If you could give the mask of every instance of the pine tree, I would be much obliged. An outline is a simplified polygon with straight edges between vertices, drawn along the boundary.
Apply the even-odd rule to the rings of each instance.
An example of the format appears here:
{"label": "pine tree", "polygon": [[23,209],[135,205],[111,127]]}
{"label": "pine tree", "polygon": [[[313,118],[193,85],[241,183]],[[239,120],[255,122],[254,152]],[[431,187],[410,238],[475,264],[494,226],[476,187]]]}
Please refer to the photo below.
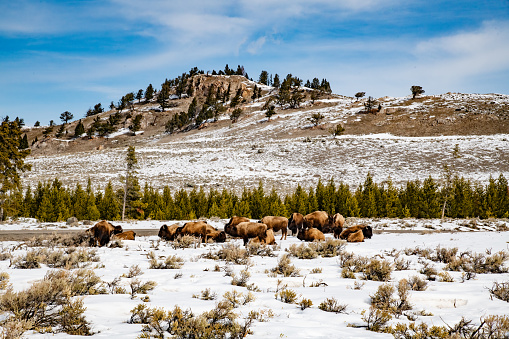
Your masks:
{"label": "pine tree", "polygon": [[276,74],[275,73],[273,83],[273,87],[279,89],[281,85],[279,76],[280,75]]}
{"label": "pine tree", "polygon": [[82,220],[87,219],[87,196],[86,192],[82,189],[81,185],[78,183],[74,192],[73,199],[73,205],[74,215],[77,219]]}
{"label": "pine tree", "polygon": [[146,89],[145,92],[145,101],[151,101],[154,95],[154,89],[152,85],[153,84],[149,84]]}
{"label": "pine tree", "polygon": [[248,218],[251,218],[251,212],[249,206],[249,202],[245,200],[240,200],[235,204],[232,215],[241,216]]}
{"label": "pine tree", "polygon": [[85,129],[83,124],[81,120],[81,118],[75,128],[74,136],[77,138],[84,134],[85,133]]}
{"label": "pine tree", "polygon": [[136,201],[140,200],[141,196],[139,183],[137,177],[137,161],[135,153],[135,146],[129,146],[127,150],[126,161],[126,170],[125,177],[121,178],[124,184],[123,200],[122,215],[122,221],[126,220],[125,219],[126,211],[131,216],[135,216]]}
{"label": "pine tree", "polygon": [[32,194],[31,188],[32,187],[28,186],[25,192],[23,204],[23,209],[22,216],[27,218],[36,216],[35,215],[34,202],[34,198]]}
{"label": "pine tree", "polygon": [[120,219],[120,203],[117,197],[114,192],[112,183],[109,181],[105,189],[104,194],[99,205],[99,209],[100,213],[102,219],[109,220],[116,220]]}
{"label": "pine tree", "polygon": [[262,70],[260,74],[258,82],[265,85],[268,85],[268,72],[264,70]]}
{"label": "pine tree", "polygon": [[501,174],[500,174],[496,184],[497,188],[496,199],[496,206],[495,214],[497,218],[509,218],[509,187],[507,179]]}
{"label": "pine tree", "polygon": [[86,197],[87,219],[90,220],[97,220],[100,218],[100,214],[99,210],[96,205],[96,201],[94,192],[93,192],[91,180],[89,177],[87,184],[86,193],[87,197]]}
{"label": "pine tree", "polygon": [[20,173],[31,170],[31,164],[24,164],[24,160],[30,153],[30,149],[20,149],[20,144],[21,130],[19,124],[15,122],[4,121],[0,125],[0,202],[0,221],[4,220],[4,206],[5,200],[10,191],[20,189],[21,185],[21,180]]}
{"label": "pine tree", "polygon": [[430,175],[428,178],[424,180],[421,192],[422,199],[421,211],[418,217],[427,218],[440,218],[440,209],[438,193],[438,185]]}

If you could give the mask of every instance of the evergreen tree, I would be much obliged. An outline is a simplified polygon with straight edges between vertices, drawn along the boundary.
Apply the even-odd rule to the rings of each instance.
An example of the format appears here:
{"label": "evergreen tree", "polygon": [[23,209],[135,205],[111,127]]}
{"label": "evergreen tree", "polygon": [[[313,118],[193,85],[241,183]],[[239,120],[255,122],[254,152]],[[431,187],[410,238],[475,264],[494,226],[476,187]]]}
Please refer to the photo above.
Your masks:
{"label": "evergreen tree", "polygon": [[424,180],[421,193],[422,200],[421,211],[418,217],[427,218],[440,218],[440,209],[438,191],[438,185],[430,175],[428,178]]}
{"label": "evergreen tree", "polygon": [[74,192],[73,197],[73,204],[74,216],[79,220],[83,220],[88,218],[87,205],[87,196],[86,192],[82,188],[80,184],[78,183]]}
{"label": "evergreen tree", "polygon": [[145,92],[145,101],[151,101],[154,95],[154,89],[152,85],[153,84],[149,84],[146,89]]}
{"label": "evergreen tree", "polygon": [[31,165],[23,163],[25,159],[30,153],[30,149],[20,149],[20,144],[21,130],[19,124],[15,122],[3,121],[0,125],[0,202],[0,221],[4,220],[4,203],[10,191],[20,189],[21,187],[21,180],[20,173],[31,170]]}
{"label": "evergreen tree", "polygon": [[244,200],[240,200],[235,204],[232,215],[241,216],[248,218],[251,218],[251,213],[249,205],[249,202]]}
{"label": "evergreen tree", "polygon": [[157,98],[157,102],[161,107],[161,108],[164,113],[164,109],[169,106],[168,105],[167,100],[169,99],[170,93],[170,86],[166,83],[164,83],[160,92],[158,93]]}
{"label": "evergreen tree", "polygon": [[136,95],[136,99],[138,100],[138,103],[140,103],[142,98],[143,98],[143,89],[139,89]]}
{"label": "evergreen tree", "polygon": [[279,89],[281,85],[279,75],[277,74],[275,74],[273,82],[273,87]]}
{"label": "evergreen tree", "polygon": [[170,220],[171,219],[176,219],[176,212],[174,204],[173,196],[172,196],[170,188],[168,186],[164,186],[163,191],[163,198],[162,196],[164,209],[163,210],[164,215],[164,219]]}
{"label": "evergreen tree", "polygon": [[134,217],[136,213],[136,202],[140,200],[141,197],[140,188],[137,177],[137,161],[134,146],[129,146],[127,150],[126,161],[126,170],[125,177],[121,178],[124,185],[123,198],[122,217],[122,221],[124,221],[126,213],[132,217]]}
{"label": "evergreen tree", "polygon": [[411,86],[412,99],[415,99],[416,96],[421,94],[425,93],[421,86]]}
{"label": "evergreen tree", "polygon": [[268,85],[268,72],[264,70],[262,70],[260,74],[258,82],[265,85]]}
{"label": "evergreen tree", "polygon": [[23,209],[22,216],[27,218],[30,217],[34,217],[35,215],[35,209],[34,198],[32,194],[31,188],[32,187],[28,186],[25,192],[25,194],[23,204]]}
{"label": "evergreen tree", "polygon": [[134,134],[141,129],[141,126],[142,114],[138,114],[132,119],[132,123],[129,127],[129,131],[130,129]]}
{"label": "evergreen tree", "polygon": [[501,174],[497,180],[497,186],[496,201],[497,209],[495,210],[495,214],[497,218],[509,218],[509,187],[507,179]]}
{"label": "evergreen tree", "polygon": [[61,112],[60,119],[63,123],[63,124],[67,124],[68,122],[68,121],[72,120],[74,116],[73,115],[71,112],[67,111],[66,111],[62,113]]}
{"label": "evergreen tree", "polygon": [[21,150],[29,148],[28,139],[26,134],[24,134],[22,138],[20,140],[20,144],[19,149]]}
{"label": "evergreen tree", "polygon": [[100,214],[99,210],[96,205],[96,201],[94,192],[93,192],[91,180],[89,177],[87,184],[86,193],[87,197],[86,197],[87,219],[90,220],[97,220],[100,218]]}
{"label": "evergreen tree", "polygon": [[83,124],[80,119],[77,125],[76,126],[74,134],[75,137],[79,137],[85,133],[85,129]]}

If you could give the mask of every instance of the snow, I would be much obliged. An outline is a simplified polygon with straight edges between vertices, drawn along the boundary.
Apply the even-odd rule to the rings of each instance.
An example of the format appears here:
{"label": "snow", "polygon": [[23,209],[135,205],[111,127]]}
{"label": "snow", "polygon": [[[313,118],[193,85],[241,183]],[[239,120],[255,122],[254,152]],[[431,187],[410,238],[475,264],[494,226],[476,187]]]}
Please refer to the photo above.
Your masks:
{"label": "snow", "polygon": [[[361,338],[393,338],[389,335],[369,332],[362,328],[349,327],[348,324],[364,325],[360,312],[369,309],[369,296],[374,294],[381,282],[341,278],[341,268],[337,257],[330,258],[302,259],[292,258],[292,264],[300,269],[301,277],[269,276],[266,271],[276,266],[278,259],[291,244],[301,244],[293,235],[281,241],[276,234],[276,240],[280,247],[275,250],[276,257],[252,256],[248,270],[251,274],[249,281],[259,288],[260,292],[252,292],[257,300],[234,310],[244,316],[251,310],[272,310],[275,316],[266,322],[254,322],[253,333],[249,338],[325,338],[338,337]],[[213,309],[216,301],[206,301],[193,298],[207,288],[216,293],[219,301],[225,292],[235,290],[242,293],[248,293],[246,287],[231,286],[232,277],[226,277],[223,271],[215,272],[214,266],[226,267],[226,262],[200,258],[201,254],[219,249],[224,244],[206,244],[198,248],[174,249],[164,241],[158,243],[158,236],[137,237],[135,241],[124,241],[124,248],[96,248],[102,262],[90,266],[102,279],[109,282],[127,272],[132,265],[139,265],[144,274],[139,277],[143,282],[151,280],[157,282],[157,287],[147,294],[151,300],[145,304],[150,307],[162,307],[169,311],[177,304],[183,309],[191,309],[196,314]],[[466,232],[445,231],[457,229],[474,230],[463,225],[473,224],[473,220],[448,220],[383,219],[379,220],[361,220],[371,224],[375,230],[389,229],[396,230],[407,229],[406,224],[424,232],[402,233],[379,233],[362,243],[348,243],[345,251],[372,258],[377,256],[393,262],[394,257],[390,254],[394,249],[400,251],[409,248],[458,248],[459,252],[468,251],[482,253],[508,250],[509,232],[481,230]],[[494,315],[507,315],[508,303],[491,297],[488,288],[495,282],[509,281],[509,273],[497,274],[477,274],[474,279],[461,282],[461,272],[449,272],[455,282],[429,281],[426,291],[410,291],[410,302],[415,313],[422,311],[431,312],[431,316],[417,315],[417,321],[441,326],[447,324],[452,326],[464,317],[478,323],[481,316]],[[93,324],[94,337],[121,338],[134,338],[141,333],[141,326],[127,323],[131,309],[142,302],[140,295],[133,299],[127,294],[84,296],[85,317]],[[35,281],[43,277],[49,268],[26,270],[9,267],[9,260],[0,261],[0,271],[8,273],[14,290],[19,291],[25,289]],[[303,298],[312,299],[312,308],[301,310],[297,305],[284,303],[274,298],[278,279]],[[186,260],[181,270],[165,270],[149,269],[148,252],[154,252],[158,258],[176,255]],[[390,283],[395,285],[402,279],[417,275],[422,265],[419,258],[414,255],[408,256],[401,252],[400,257],[411,262],[409,271],[393,271]],[[347,306],[346,314],[327,313],[318,309],[318,305],[327,298],[333,297]],[[119,223],[125,228],[158,228],[162,221],[140,221],[129,223]],[[6,225],[2,225],[0,229],[35,229],[38,224],[32,219]],[[10,249],[14,255],[22,255],[28,249],[15,242],[3,242],[3,250]],[[507,220],[477,221],[489,225],[508,224]],[[247,266],[229,264],[236,275]],[[215,227],[223,227],[225,220],[209,220]],[[47,338],[46,334],[28,333],[28,338]],[[444,268],[444,264],[431,262],[440,273]],[[121,285],[128,289],[129,278],[122,278]],[[324,282],[327,286],[309,287],[313,282]],[[408,322],[404,316],[394,320],[390,323]],[[322,273],[309,273],[313,268],[322,268]],[[429,225],[444,232],[429,232]],[[355,289],[354,282],[364,284],[361,289]],[[241,246],[242,240],[228,240]],[[57,339],[67,337],[63,334],[56,334]],[[181,278],[175,279],[175,273],[182,273]]]}

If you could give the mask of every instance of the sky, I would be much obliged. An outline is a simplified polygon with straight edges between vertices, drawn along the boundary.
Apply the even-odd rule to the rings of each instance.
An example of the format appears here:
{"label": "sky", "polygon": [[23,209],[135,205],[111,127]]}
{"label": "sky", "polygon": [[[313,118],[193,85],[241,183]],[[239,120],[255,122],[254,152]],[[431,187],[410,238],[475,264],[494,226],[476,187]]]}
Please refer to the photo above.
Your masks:
{"label": "sky", "polygon": [[327,78],[334,93],[351,96],[360,91],[374,97],[409,95],[411,85],[421,85],[428,95],[448,92],[509,94],[509,0],[472,0],[456,1],[438,0],[416,1],[386,0],[234,0],[215,1],[205,0],[90,0],[46,1],[27,0],[1,1],[0,7],[0,117],[23,117],[28,126],[39,120],[44,126],[51,120],[58,122],[61,112],[70,111],[76,119],[83,117],[88,109],[99,103],[108,108],[110,101],[117,102],[126,93],[146,88],[150,84],[159,89],[166,78],[174,78],[196,66],[205,72],[243,65],[249,76],[257,80],[262,69],[284,77],[289,73],[302,79]]}

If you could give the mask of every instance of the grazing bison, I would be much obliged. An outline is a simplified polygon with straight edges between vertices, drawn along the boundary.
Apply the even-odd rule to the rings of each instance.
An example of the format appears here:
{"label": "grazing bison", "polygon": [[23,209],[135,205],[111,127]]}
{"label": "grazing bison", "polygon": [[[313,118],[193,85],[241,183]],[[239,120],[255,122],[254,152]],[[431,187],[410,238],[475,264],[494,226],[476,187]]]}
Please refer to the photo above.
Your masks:
{"label": "grazing bison", "polygon": [[256,237],[257,238],[253,238],[249,241],[250,245],[251,243],[255,244],[258,243],[270,245],[276,245],[273,229],[267,229],[267,235],[265,239],[264,240],[260,240],[260,238]]}
{"label": "grazing bison", "polygon": [[180,227],[176,228],[175,237],[179,235],[190,235],[202,238],[202,242],[206,243],[209,238],[217,242],[222,242],[226,241],[226,233],[223,231],[219,231],[202,220],[197,222],[189,222]]}
{"label": "grazing bison", "polygon": [[316,228],[324,233],[331,232],[330,228],[329,217],[326,211],[316,211],[311,213],[304,216],[304,228]]}
{"label": "grazing bison", "polygon": [[170,226],[168,226],[165,224],[166,225],[162,225],[159,231],[158,236],[163,239],[170,241],[172,241],[175,239],[175,235],[177,228],[181,227],[177,224],[174,224]]}
{"label": "grazing bison", "polygon": [[281,240],[283,240],[283,237],[286,241],[288,224],[289,220],[285,217],[273,216],[266,216],[261,219],[260,223],[266,224],[268,229],[272,229],[274,232],[278,232],[280,229],[282,233],[280,241]]}
{"label": "grazing bison", "polygon": [[352,226],[345,229],[341,232],[340,237],[342,239],[348,239],[349,235],[358,231],[362,231],[363,235],[363,239],[364,238],[370,239],[372,236],[372,230],[371,226],[361,225],[354,225],[356,226]]}
{"label": "grazing bison", "polygon": [[233,227],[232,232],[238,237],[243,238],[244,246],[246,246],[250,238],[254,238],[258,237],[261,242],[264,241],[267,236],[267,225],[262,223],[250,222],[242,222],[237,225]]}
{"label": "grazing bison", "polygon": [[341,214],[337,213],[332,216],[329,216],[329,223],[335,238],[339,238],[340,235],[343,229],[344,223],[345,223],[345,219]]}
{"label": "grazing bison", "polygon": [[117,234],[113,235],[112,240],[135,240],[136,233],[134,231],[130,230]]}
{"label": "grazing bison", "polygon": [[292,235],[293,235],[303,228],[304,220],[304,218],[302,214],[298,213],[292,213],[291,217],[289,218],[288,227],[292,233]]}
{"label": "grazing bison", "polygon": [[110,240],[112,235],[124,232],[121,226],[114,226],[110,223],[105,220],[99,222],[87,231],[92,234],[94,238],[94,243],[98,243],[100,247],[107,244]]}
{"label": "grazing bison", "polygon": [[347,240],[349,242],[363,242],[364,240],[364,236],[362,230],[358,230],[358,231],[351,233],[348,235]]}
{"label": "grazing bison", "polygon": [[326,240],[324,235],[321,231],[316,228],[305,228],[301,230],[300,230],[297,236],[298,239],[310,242],[315,241],[322,241]]}
{"label": "grazing bison", "polygon": [[248,218],[244,217],[233,216],[229,221],[224,227],[224,231],[231,236],[236,237],[237,237],[233,230],[234,226],[235,226],[242,222],[248,222],[250,221]]}

